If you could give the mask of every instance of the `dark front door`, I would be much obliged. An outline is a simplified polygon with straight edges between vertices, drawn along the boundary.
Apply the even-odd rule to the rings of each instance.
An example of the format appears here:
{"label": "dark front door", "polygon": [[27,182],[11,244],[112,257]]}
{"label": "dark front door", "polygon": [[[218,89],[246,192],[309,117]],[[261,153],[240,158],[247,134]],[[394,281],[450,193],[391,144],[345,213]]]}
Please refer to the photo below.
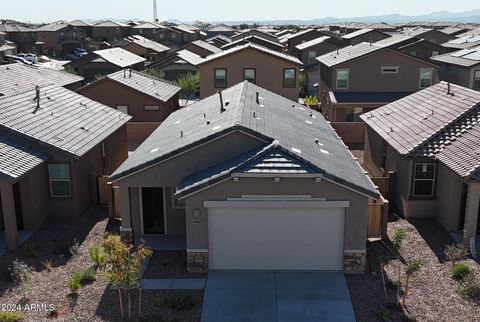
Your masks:
{"label": "dark front door", "polygon": [[143,222],[144,234],[165,234],[165,224],[164,201],[164,193],[163,188],[142,188],[142,200]]}

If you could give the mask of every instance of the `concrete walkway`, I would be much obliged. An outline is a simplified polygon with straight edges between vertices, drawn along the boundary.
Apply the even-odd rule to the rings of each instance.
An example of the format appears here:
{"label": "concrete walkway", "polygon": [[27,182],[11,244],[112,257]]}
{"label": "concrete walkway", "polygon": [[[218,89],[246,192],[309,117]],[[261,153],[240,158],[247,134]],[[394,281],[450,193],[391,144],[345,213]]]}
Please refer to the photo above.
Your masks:
{"label": "concrete walkway", "polygon": [[247,322],[315,322],[321,321],[354,322],[355,318],[345,278],[342,272],[247,272],[243,271],[231,272],[214,271],[209,273],[205,290],[201,321],[206,322]]}

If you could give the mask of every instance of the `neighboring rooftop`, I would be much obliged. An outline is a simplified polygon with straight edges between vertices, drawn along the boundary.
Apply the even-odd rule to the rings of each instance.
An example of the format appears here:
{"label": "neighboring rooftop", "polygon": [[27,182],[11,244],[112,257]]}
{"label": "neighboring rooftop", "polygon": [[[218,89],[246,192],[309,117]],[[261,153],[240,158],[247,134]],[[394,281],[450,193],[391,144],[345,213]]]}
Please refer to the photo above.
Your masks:
{"label": "neighboring rooftop", "polygon": [[143,22],[143,23],[133,26],[133,29],[162,29],[166,28],[164,26],[157,23],[151,22]]}
{"label": "neighboring rooftop", "polygon": [[93,24],[92,26],[97,27],[108,27],[112,28],[119,27],[129,27],[126,24],[110,20],[102,20],[104,21],[99,21]]}
{"label": "neighboring rooftop", "polygon": [[145,61],[146,59],[121,48],[112,48],[108,49],[94,51],[94,53],[106,61],[113,64],[123,68],[137,64]]}
{"label": "neighboring rooftop", "polygon": [[328,36],[322,36],[317,38],[303,43],[296,46],[297,49],[299,50],[303,50],[319,44],[324,42],[330,39],[332,37]]}
{"label": "neighboring rooftop", "polygon": [[480,92],[465,88],[457,85],[441,82],[397,101],[361,115],[362,119],[397,151],[401,154],[416,157],[428,157],[438,159],[462,177],[469,178],[477,174],[480,166],[480,113]]}
{"label": "neighboring rooftop", "polygon": [[359,30],[343,35],[341,38],[349,40],[356,37],[366,34],[370,32],[375,31],[381,33],[381,31],[379,31],[369,28],[364,28]]}
{"label": "neighboring rooftop", "polygon": [[82,81],[83,77],[71,74],[66,72],[53,70],[46,68],[32,66],[28,66],[21,63],[13,63],[15,64],[0,65],[0,95],[7,95],[16,92],[34,89],[36,85],[45,86],[43,85],[54,84],[60,86],[65,86]]}
{"label": "neighboring rooftop", "polygon": [[480,33],[479,35],[473,36],[466,36],[457,38],[443,44],[441,45],[448,48],[454,48],[459,49],[470,48],[475,46],[480,45]]}
{"label": "neighboring rooftop", "polygon": [[68,24],[75,27],[90,27],[91,25],[81,20],[72,20],[74,21],[70,21]]}
{"label": "neighboring rooftop", "polygon": [[133,35],[128,37],[124,38],[124,40],[130,43],[134,43],[139,46],[149,49],[153,50],[158,53],[160,53],[165,52],[170,50],[170,48],[161,44],[157,42],[144,37],[140,35]]}
{"label": "neighboring rooftop", "polygon": [[435,62],[439,62],[456,65],[460,66],[469,67],[480,64],[480,46],[472,48],[466,49],[435,56],[430,59]]}
{"label": "neighboring rooftop", "polygon": [[61,30],[71,25],[67,22],[63,21],[57,21],[40,27],[35,30],[36,31],[44,31],[42,32],[48,31],[52,32]]}
{"label": "neighboring rooftop", "polygon": [[29,141],[38,142],[42,145],[47,145],[68,153],[76,157],[80,157],[100,143],[129,120],[130,116],[121,112],[87,98],[65,88],[53,85],[40,86],[40,98],[37,109],[36,91],[34,88],[21,92],[0,97],[0,130],[4,133],[10,132],[13,137],[17,135]]}
{"label": "neighboring rooftop", "polygon": [[306,29],[295,33],[287,34],[279,38],[279,41],[282,43],[286,42],[291,39],[298,37],[310,32],[315,31],[317,31],[314,29]]}
{"label": "neighboring rooftop", "polygon": [[326,54],[320,56],[316,59],[328,67],[331,67],[366,55],[383,49],[386,47],[380,46],[375,43],[369,43],[364,42],[353,46],[348,46]]}
{"label": "neighboring rooftop", "polygon": [[202,64],[224,57],[241,51],[247,49],[253,49],[259,51],[263,53],[277,57],[281,59],[287,60],[293,63],[297,64],[302,65],[302,62],[297,58],[268,48],[258,45],[254,43],[249,43],[241,45],[223,51],[218,53],[207,56],[201,64]]}
{"label": "neighboring rooftop", "polygon": [[282,50],[285,49],[283,45],[277,42],[268,40],[268,39],[254,35],[250,35],[243,38],[238,39],[226,44],[221,47],[223,49],[228,49],[243,44],[247,42],[256,43],[254,44],[263,43],[268,44],[278,49],[278,50]]}
{"label": "neighboring rooftop", "polygon": [[395,34],[390,37],[383,39],[379,41],[375,42],[376,45],[386,47],[394,46],[400,44],[404,42],[413,42],[416,38],[412,36],[408,36],[403,34]]}
{"label": "neighboring rooftop", "polygon": [[[222,91],[223,102],[229,102],[224,112],[220,112],[220,101],[219,94],[215,94],[189,106],[172,113],[115,172],[110,179],[114,181],[161,161],[214,138],[236,130],[243,131],[267,141],[265,148],[276,148],[299,162],[312,168],[326,179],[336,182],[373,197],[379,196],[377,191],[336,133],[319,112],[309,109],[302,105],[245,81]],[[262,103],[260,107],[256,102],[257,92]]]}
{"label": "neighboring rooftop", "polygon": [[190,43],[192,44],[199,47],[204,49],[212,53],[217,53],[223,51],[217,47],[210,44],[204,41],[200,40],[197,40]]}

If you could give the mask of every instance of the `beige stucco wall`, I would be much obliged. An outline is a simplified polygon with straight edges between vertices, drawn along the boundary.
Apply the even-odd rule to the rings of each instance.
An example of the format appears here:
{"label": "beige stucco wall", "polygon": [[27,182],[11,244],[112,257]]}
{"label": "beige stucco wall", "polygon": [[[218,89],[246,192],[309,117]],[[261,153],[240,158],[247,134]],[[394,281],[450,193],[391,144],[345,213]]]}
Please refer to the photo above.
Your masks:
{"label": "beige stucco wall", "polygon": [[[272,178],[247,178],[241,177],[237,183],[230,179],[220,184],[211,187],[186,198],[187,249],[208,249],[208,210],[203,207],[203,201],[212,200],[226,200],[227,198],[238,197],[245,195],[310,195],[315,198],[326,198],[329,200],[346,200],[350,201],[350,207],[346,209],[345,230],[345,237],[344,248],[348,250],[365,250],[367,225],[367,216],[368,198],[353,191],[327,181],[315,182],[315,178],[283,178],[276,184]],[[198,224],[193,223],[192,213],[194,209],[199,209],[201,213],[200,220]]]}
{"label": "beige stucco wall", "polygon": [[[239,83],[243,81],[243,72],[244,68],[256,68],[256,84],[259,86],[295,101],[298,101],[299,93],[298,79],[299,75],[299,65],[294,63],[251,48],[248,48],[235,53],[206,63],[199,66],[200,82],[200,98],[205,98],[225,88],[215,88],[214,79],[214,68],[223,68],[227,69],[227,88]],[[297,83],[294,88],[283,88],[283,73],[285,68],[296,68]]]}

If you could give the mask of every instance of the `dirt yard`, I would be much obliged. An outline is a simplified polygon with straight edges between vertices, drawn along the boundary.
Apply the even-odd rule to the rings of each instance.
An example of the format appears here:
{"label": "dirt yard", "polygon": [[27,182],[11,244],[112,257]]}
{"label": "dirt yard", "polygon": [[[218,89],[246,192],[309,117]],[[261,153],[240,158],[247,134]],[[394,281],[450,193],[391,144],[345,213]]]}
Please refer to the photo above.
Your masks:
{"label": "dirt yard", "polygon": [[[26,256],[23,251],[8,252],[0,257],[0,305],[21,307],[25,321],[121,321],[118,296],[117,291],[109,289],[101,276],[97,276],[95,281],[81,287],[76,296],[72,296],[66,282],[74,272],[91,267],[92,263],[88,256],[88,248],[96,242],[100,242],[105,232],[118,232],[119,224],[108,218],[105,211],[98,209],[91,209],[78,218],[66,220],[57,220],[50,223],[42,230],[34,234],[30,241],[35,245],[36,256]],[[138,291],[132,295],[132,321],[169,321],[188,322],[200,320],[201,305],[203,300],[203,291],[167,293],[160,291],[142,291],[142,311],[141,318],[138,317]],[[14,286],[10,280],[8,268],[15,259],[19,259],[32,267],[33,271],[30,275],[29,281],[20,286]],[[51,260],[52,266],[51,271],[42,263]],[[53,305],[55,313],[50,313],[49,305]],[[40,304],[35,307],[31,304]]]}
{"label": "dirt yard", "polygon": [[[402,227],[407,233],[400,250],[401,259],[400,263],[388,249],[393,249],[391,242],[374,242],[369,245],[369,271],[363,276],[346,276],[357,321],[439,321],[480,321],[480,302],[462,298],[457,291],[459,283],[451,278],[450,274],[451,262],[446,261],[444,253],[446,246],[454,243],[449,234],[435,220],[406,220],[396,217],[391,219],[388,225],[388,233],[390,240],[395,230]],[[406,306],[407,310],[401,309],[394,304],[397,296],[397,288],[394,283],[388,283],[389,279],[395,282],[398,272],[398,267],[401,267],[401,282],[404,283],[405,277],[404,271],[406,263],[417,258],[423,260],[423,266],[410,280]],[[386,274],[388,298],[390,305],[386,306],[379,261],[379,258],[383,258],[386,265],[384,270]],[[480,279],[480,265],[471,258],[465,261],[472,269],[475,275]]]}

